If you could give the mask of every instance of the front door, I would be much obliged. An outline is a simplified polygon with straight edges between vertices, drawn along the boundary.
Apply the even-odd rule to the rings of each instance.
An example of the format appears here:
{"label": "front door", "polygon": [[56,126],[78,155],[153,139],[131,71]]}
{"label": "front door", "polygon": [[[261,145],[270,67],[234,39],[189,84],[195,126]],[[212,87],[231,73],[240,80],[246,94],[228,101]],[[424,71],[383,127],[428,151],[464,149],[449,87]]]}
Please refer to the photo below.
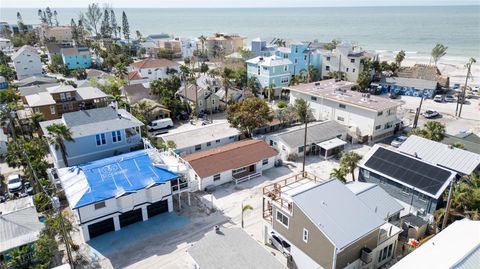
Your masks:
{"label": "front door", "polygon": [[254,165],[250,165],[249,170],[250,173],[254,173],[255,171],[255,165],[253,164]]}

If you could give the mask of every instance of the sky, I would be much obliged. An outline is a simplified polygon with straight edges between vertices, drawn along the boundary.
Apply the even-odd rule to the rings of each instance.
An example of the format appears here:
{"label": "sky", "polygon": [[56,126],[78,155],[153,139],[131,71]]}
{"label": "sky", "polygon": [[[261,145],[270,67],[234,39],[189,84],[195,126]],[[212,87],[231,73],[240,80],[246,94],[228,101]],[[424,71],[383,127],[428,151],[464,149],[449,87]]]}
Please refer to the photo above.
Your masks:
{"label": "sky", "polygon": [[203,8],[222,7],[296,7],[351,6],[434,6],[457,5],[480,5],[480,0],[332,0],[237,0],[143,0],[45,0],[0,0],[0,7],[5,8],[31,8],[44,7],[48,6],[54,8],[71,8],[80,7],[84,8],[90,3],[96,2],[102,5],[107,4],[111,5],[116,8],[143,8],[147,7],[154,8],[194,8],[205,7]]}

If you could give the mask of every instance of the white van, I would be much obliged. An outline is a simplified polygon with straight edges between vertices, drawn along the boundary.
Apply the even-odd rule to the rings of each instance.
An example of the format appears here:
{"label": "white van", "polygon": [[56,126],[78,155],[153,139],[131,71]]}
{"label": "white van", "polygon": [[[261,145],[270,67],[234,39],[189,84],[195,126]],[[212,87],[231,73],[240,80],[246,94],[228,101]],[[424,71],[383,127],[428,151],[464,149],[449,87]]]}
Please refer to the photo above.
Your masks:
{"label": "white van", "polygon": [[172,120],[169,118],[163,118],[165,119],[156,120],[151,122],[147,125],[147,129],[150,131],[158,130],[159,129],[170,128],[174,126]]}

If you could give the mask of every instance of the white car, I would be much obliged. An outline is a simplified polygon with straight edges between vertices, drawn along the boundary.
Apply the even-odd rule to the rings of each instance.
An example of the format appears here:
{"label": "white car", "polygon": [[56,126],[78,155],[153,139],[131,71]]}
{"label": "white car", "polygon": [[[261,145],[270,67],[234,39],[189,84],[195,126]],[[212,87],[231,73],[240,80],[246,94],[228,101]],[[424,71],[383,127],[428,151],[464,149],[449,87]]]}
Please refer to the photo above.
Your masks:
{"label": "white car", "polygon": [[273,232],[271,232],[269,241],[270,241],[271,244],[285,256],[289,256],[290,255],[291,247],[289,243],[288,243]]}
{"label": "white car", "polygon": [[451,95],[446,95],[444,99],[446,103],[447,102],[454,102],[455,100],[455,98]]}
{"label": "white car", "polygon": [[395,147],[399,147],[401,144],[407,140],[407,137],[405,136],[398,136],[400,137],[396,137],[391,143],[391,146]]}
{"label": "white car", "polygon": [[21,191],[23,187],[23,184],[21,176],[18,174],[11,174],[13,175],[9,175],[7,181],[7,185],[9,193],[17,193]]}

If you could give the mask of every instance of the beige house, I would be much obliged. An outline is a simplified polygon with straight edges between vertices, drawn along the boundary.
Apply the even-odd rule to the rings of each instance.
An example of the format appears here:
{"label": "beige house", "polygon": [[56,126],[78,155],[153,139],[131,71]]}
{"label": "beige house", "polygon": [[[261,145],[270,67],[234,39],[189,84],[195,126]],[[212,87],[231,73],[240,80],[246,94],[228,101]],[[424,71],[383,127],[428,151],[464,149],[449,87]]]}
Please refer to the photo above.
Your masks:
{"label": "beige house", "polygon": [[206,38],[206,48],[208,53],[208,57],[214,58],[221,57],[231,54],[237,51],[244,46],[244,40],[245,38],[235,34],[216,33],[212,36]]}
{"label": "beige house", "polygon": [[205,89],[199,86],[195,86],[189,83],[186,87],[183,85],[177,93],[179,97],[189,103],[193,110],[196,104],[198,107],[198,113],[213,113],[218,111],[220,107],[220,101],[219,96],[215,94],[212,90]]}
{"label": "beige house", "polygon": [[47,24],[43,24],[38,28],[40,40],[43,44],[47,41],[62,42],[71,42],[73,38],[71,26],[51,26]]}

